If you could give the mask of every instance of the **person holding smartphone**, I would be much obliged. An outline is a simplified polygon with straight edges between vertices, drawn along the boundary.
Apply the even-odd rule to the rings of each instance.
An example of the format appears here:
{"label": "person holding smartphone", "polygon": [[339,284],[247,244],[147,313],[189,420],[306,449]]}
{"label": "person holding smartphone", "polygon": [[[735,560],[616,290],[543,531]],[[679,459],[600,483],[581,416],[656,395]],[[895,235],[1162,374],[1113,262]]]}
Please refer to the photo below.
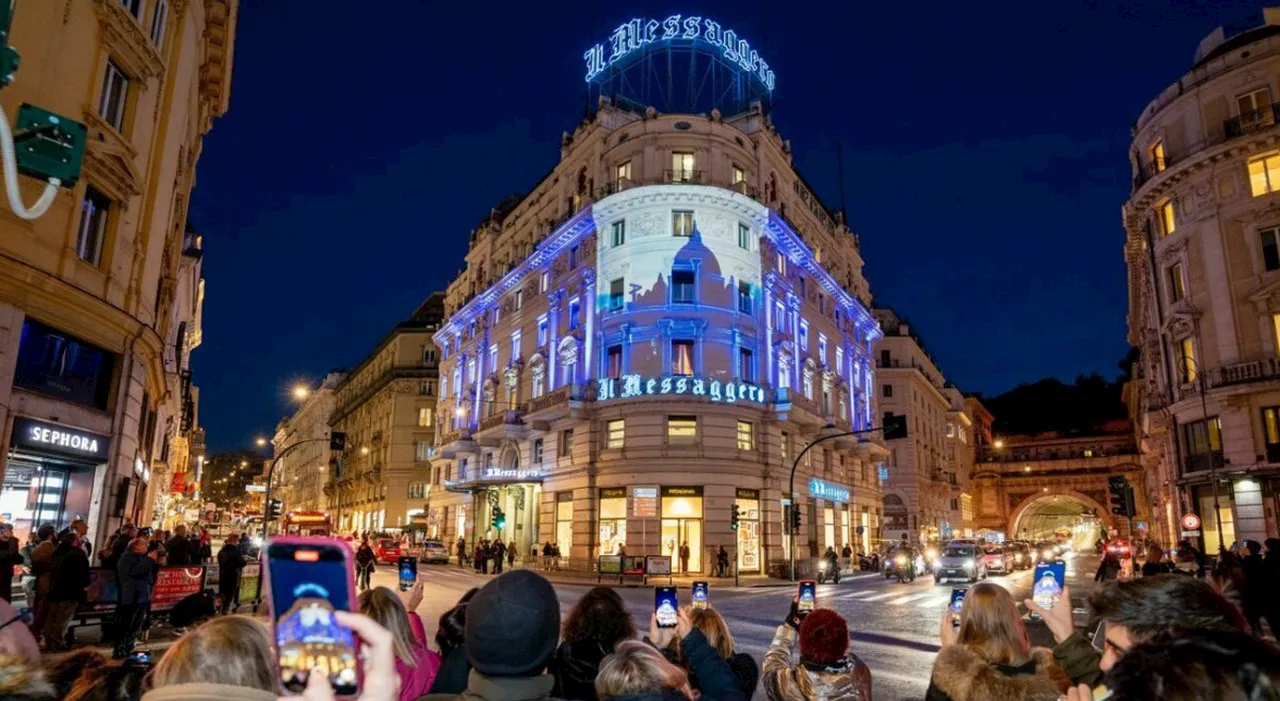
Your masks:
{"label": "person holding smartphone", "polygon": [[[849,650],[849,632],[846,620],[832,609],[816,607],[806,612],[801,604],[803,594],[797,594],[787,617],[777,630],[761,666],[761,682],[769,701],[789,701],[812,698],[839,699],[843,701],[872,701],[872,677],[869,667]],[[799,661],[793,659],[797,640],[799,644]]]}
{"label": "person holding smartphone", "polygon": [[971,587],[964,598],[959,627],[954,628],[950,606],[943,614],[939,631],[942,647],[936,659],[925,701],[986,701],[994,699],[1024,699],[1028,701],[1055,701],[1071,687],[1070,679],[1054,661],[1052,651],[1044,648],[1032,648],[1012,594],[1001,586],[983,582]]}

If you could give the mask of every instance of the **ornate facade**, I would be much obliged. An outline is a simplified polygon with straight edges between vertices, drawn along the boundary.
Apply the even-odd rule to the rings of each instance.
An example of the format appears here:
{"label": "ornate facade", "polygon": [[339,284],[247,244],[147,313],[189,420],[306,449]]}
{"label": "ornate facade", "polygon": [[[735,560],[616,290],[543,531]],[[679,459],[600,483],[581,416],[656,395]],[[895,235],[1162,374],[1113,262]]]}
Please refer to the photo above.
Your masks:
{"label": "ornate facade", "polygon": [[273,498],[281,498],[284,511],[325,511],[329,506],[323,490],[330,473],[330,447],[326,440],[330,435],[330,423],[336,402],[336,391],[347,375],[342,372],[330,372],[317,387],[310,389],[303,403],[292,415],[281,420],[272,439],[273,454],[278,460],[273,477]]}

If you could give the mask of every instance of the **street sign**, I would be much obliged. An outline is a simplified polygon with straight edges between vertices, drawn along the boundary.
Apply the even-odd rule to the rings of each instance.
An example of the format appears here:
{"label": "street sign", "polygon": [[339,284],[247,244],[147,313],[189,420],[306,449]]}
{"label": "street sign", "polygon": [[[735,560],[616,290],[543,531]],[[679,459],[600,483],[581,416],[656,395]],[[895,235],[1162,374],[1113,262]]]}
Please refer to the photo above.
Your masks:
{"label": "street sign", "polygon": [[1190,513],[1182,515],[1180,522],[1184,531],[1195,531],[1199,529],[1201,525],[1201,519],[1195,514]]}
{"label": "street sign", "polygon": [[1201,531],[1197,529],[1198,530],[1185,530],[1181,531],[1181,537],[1185,538],[1194,537],[1201,537]]}
{"label": "street sign", "polygon": [[266,489],[266,485],[250,484],[245,484],[245,492],[250,493],[265,493]]}

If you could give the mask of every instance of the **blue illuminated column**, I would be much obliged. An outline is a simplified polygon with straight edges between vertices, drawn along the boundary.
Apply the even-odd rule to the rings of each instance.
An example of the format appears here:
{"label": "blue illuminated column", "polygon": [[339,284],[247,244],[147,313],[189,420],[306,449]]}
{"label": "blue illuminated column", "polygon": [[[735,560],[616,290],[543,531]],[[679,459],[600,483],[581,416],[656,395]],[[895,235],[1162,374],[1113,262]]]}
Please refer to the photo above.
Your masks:
{"label": "blue illuminated column", "polygon": [[766,343],[765,353],[766,359],[766,371],[764,383],[772,382],[774,377],[773,321],[772,316],[773,312],[772,295],[771,288],[767,284],[764,288],[765,329]]}
{"label": "blue illuminated column", "polygon": [[847,335],[845,339],[846,354],[849,356],[847,368],[844,369],[847,373],[847,384],[848,402],[846,408],[850,425],[856,430],[860,430],[865,427],[859,425],[857,407],[857,398],[855,395],[855,386],[853,380],[855,370],[854,369],[857,363],[856,356],[852,351],[852,346],[847,343]]}
{"label": "blue illuminated column", "polygon": [[478,421],[483,409],[482,404],[484,400],[483,383],[486,372],[485,363],[488,355],[487,350],[489,343],[487,326],[476,346],[477,366],[477,375],[472,389],[474,399],[471,413],[468,418],[470,426],[474,429],[478,427]]}
{"label": "blue illuminated column", "polygon": [[740,329],[735,328],[732,332],[733,344],[732,353],[730,362],[733,369],[732,377],[735,377],[740,380],[746,380],[740,374],[741,370],[738,366],[740,363],[740,358],[741,338],[742,334]]}
{"label": "blue illuminated column", "polygon": [[558,291],[549,294],[548,330],[549,336],[546,367],[547,373],[547,393],[553,391],[556,387],[556,369],[559,362],[557,343],[558,322],[561,296]]}
{"label": "blue illuminated column", "polygon": [[594,324],[596,312],[595,283],[595,271],[589,268],[584,271],[585,291],[584,295],[586,310],[583,356],[580,360],[585,366],[580,373],[584,383],[589,381],[593,376],[593,366]]}
{"label": "blue illuminated column", "polygon": [[631,362],[630,362],[632,339],[634,328],[634,324],[630,322],[623,324],[621,329],[622,343],[622,353],[621,370],[620,374],[624,375],[630,373]]}
{"label": "blue illuminated column", "polygon": [[793,294],[788,294],[788,301],[790,310],[793,344],[795,351],[791,369],[792,376],[790,385],[793,392],[801,388],[801,376],[802,354],[804,350],[801,344],[799,329],[799,317],[800,299]]}

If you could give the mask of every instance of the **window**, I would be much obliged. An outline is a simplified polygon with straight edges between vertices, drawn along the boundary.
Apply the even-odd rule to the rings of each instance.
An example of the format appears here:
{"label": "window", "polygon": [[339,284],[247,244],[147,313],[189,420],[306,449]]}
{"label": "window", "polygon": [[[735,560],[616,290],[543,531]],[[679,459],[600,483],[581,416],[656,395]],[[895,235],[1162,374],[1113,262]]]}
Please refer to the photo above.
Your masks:
{"label": "window", "polygon": [[[434,393],[434,389],[432,381],[428,380],[420,381],[419,392],[420,395],[429,396]],[[447,381],[446,377],[443,381]]]}
{"label": "window", "polygon": [[1189,337],[1177,342],[1178,368],[1182,384],[1189,384],[1197,381],[1197,367],[1192,339]]}
{"label": "window", "polygon": [[753,310],[751,286],[749,282],[743,281],[739,281],[738,288],[738,311],[745,314],[751,314]]}
{"label": "window", "polygon": [[561,457],[567,456],[571,456],[573,446],[574,430],[570,428],[562,431],[560,435],[560,450],[559,452]]}
{"label": "window", "polygon": [[495,370],[498,366],[498,348],[497,344],[491,344],[488,353],[488,370],[491,371]]}
{"label": "window", "polygon": [[517,289],[514,294],[514,301],[513,305],[515,311],[521,311],[523,304],[523,289]]}
{"label": "window", "polygon": [[801,321],[799,327],[799,336],[800,346],[802,351],[807,351],[809,347],[808,337],[809,325],[807,321]]}
{"label": "window", "polygon": [[[1275,348],[1280,349],[1280,313],[1275,313],[1272,315],[1273,329],[1276,334],[1276,341]],[[1277,350],[1277,354],[1280,354],[1280,350]]]}
{"label": "window", "polygon": [[434,456],[435,452],[434,447],[430,441],[422,440],[418,441],[415,441],[415,460],[420,461],[424,461],[429,459]]}
{"label": "window", "polygon": [[609,420],[606,425],[606,443],[605,447],[608,449],[622,449],[625,439],[625,420],[621,419]]}
{"label": "window", "polygon": [[487,471],[493,469],[493,453],[485,453],[483,457],[483,468]]}
{"label": "window", "polygon": [[694,229],[694,215],[692,211],[677,210],[672,212],[672,230],[673,236],[680,237],[692,237]]}
{"label": "window", "polygon": [[548,339],[548,316],[545,313],[537,318],[537,345],[539,349],[547,345]]}
{"label": "window", "polygon": [[882,387],[882,396],[885,398],[893,398],[893,386],[890,384],[883,384]]}
{"label": "window", "polygon": [[496,327],[499,322],[501,317],[501,309],[500,305],[495,305],[493,309],[492,316],[492,325]]}
{"label": "window", "polygon": [[569,330],[577,329],[580,323],[579,321],[580,311],[580,299],[576,297],[569,302]]}
{"label": "window", "polygon": [[1266,125],[1274,122],[1274,116],[1269,108],[1270,104],[1269,89],[1265,87],[1237,96],[1237,106],[1242,123],[1249,125]]}
{"label": "window", "polygon": [[1173,233],[1176,229],[1175,212],[1175,207],[1172,200],[1168,200],[1163,203],[1157,208],[1161,229],[1161,233],[1166,236]]}
{"label": "window", "polygon": [[549,285],[549,272],[545,271],[540,274],[539,281],[539,292],[547,292]]}
{"label": "window", "polygon": [[625,220],[620,220],[612,224],[612,239],[611,243],[612,247],[617,247],[625,244],[626,224]]}
{"label": "window", "polygon": [[786,277],[787,273],[787,259],[784,253],[779,252],[776,257],[776,266],[777,270],[781,276]]}
{"label": "window", "polygon": [[143,12],[143,4],[142,0],[120,0],[121,4],[136,18],[141,19]]}
{"label": "window", "polygon": [[843,372],[844,360],[844,352],[842,347],[837,347],[835,350],[835,371],[838,375]]}
{"label": "window", "polygon": [[680,415],[678,416],[668,416],[667,423],[667,428],[668,438],[670,442],[691,442],[697,439],[697,421],[695,416]]}
{"label": "window", "polygon": [[421,427],[431,427],[433,424],[433,413],[431,409],[426,407],[420,407],[418,414],[418,425]]}
{"label": "window", "polygon": [[150,31],[150,37],[152,41],[158,48],[162,46],[167,22],[168,8],[167,4],[168,0],[157,0],[156,7],[153,16]]}
{"label": "window", "polygon": [[1188,471],[1208,470],[1211,466],[1223,466],[1220,419],[1214,415],[1207,420],[1191,421],[1183,425],[1183,434],[1186,450]]}
{"label": "window", "polygon": [[617,311],[623,309],[624,299],[624,280],[621,278],[611,280],[610,285],[609,308],[612,311]]}
{"label": "window", "polygon": [[511,349],[510,359],[513,362],[522,356],[522,330],[516,330],[510,335]]}
{"label": "window", "polygon": [[814,381],[814,374],[812,368],[805,366],[802,376],[803,390],[805,398],[811,400],[813,399]]}
{"label": "window", "polygon": [[111,203],[107,197],[92,187],[88,185],[82,205],[82,211],[77,236],[76,251],[79,258],[95,266],[101,264],[101,252],[105,238]]}
{"label": "window", "polygon": [[570,270],[577,268],[579,264],[579,247],[575,245],[570,248],[568,259],[568,266]]}
{"label": "window", "polygon": [[783,461],[789,460],[790,448],[790,436],[788,432],[782,430],[780,441],[780,455]]}
{"label": "window", "polygon": [[542,437],[533,440],[531,451],[531,461],[534,466],[540,466],[543,464],[544,450],[544,445]]}
{"label": "window", "polygon": [[739,355],[737,373],[740,380],[748,382],[754,382],[755,371],[754,366],[754,359],[752,350],[744,348],[740,348]]}
{"label": "window", "polygon": [[674,303],[690,304],[694,302],[695,275],[693,270],[673,270],[671,276],[671,301]]}
{"label": "window", "polygon": [[740,249],[751,251],[751,233],[750,228],[747,224],[739,223],[738,228],[738,245]]}
{"label": "window", "polygon": [[422,352],[422,364],[428,365],[436,362],[436,349],[429,347],[423,347]]}
{"label": "window", "polygon": [[693,360],[693,351],[694,345],[693,341],[683,340],[677,340],[672,342],[672,369],[671,374],[674,376],[692,376],[694,373]]}
{"label": "window", "polygon": [[608,348],[607,353],[607,361],[606,365],[607,373],[606,377],[617,379],[621,377],[622,373],[622,345],[613,345]]}
{"label": "window", "polygon": [[1083,456],[1086,457],[1093,457],[1095,452],[1091,449],[1085,449],[1083,452]]}
{"label": "window", "polygon": [[415,499],[420,499],[425,497],[426,493],[426,483],[422,482],[409,483],[408,490],[408,498]]}
{"label": "window", "polygon": [[780,300],[775,302],[775,315],[774,320],[775,324],[775,328],[781,329],[785,329],[785,311],[782,303]]}
{"label": "window", "polygon": [[825,365],[827,362],[827,352],[828,340],[825,334],[818,333],[818,354],[820,362]]}
{"label": "window", "polygon": [[1151,168],[1152,174],[1163,172],[1166,168],[1166,161],[1164,145],[1162,140],[1157,140],[1148,150],[1148,162]]}
{"label": "window", "polygon": [[754,436],[753,423],[741,420],[737,422],[737,448],[740,450],[752,450],[754,447]]}
{"label": "window", "polygon": [[1264,434],[1264,441],[1267,462],[1272,463],[1280,462],[1280,407],[1273,406],[1262,408],[1262,415]]}
{"label": "window", "polygon": [[1169,292],[1169,297],[1171,302],[1179,302],[1185,295],[1185,283],[1183,269],[1181,263],[1177,263],[1167,268],[1167,273]]}
{"label": "window", "polygon": [[744,169],[736,165],[733,164],[731,174],[732,180],[732,184],[744,183],[746,179]]}
{"label": "window", "polygon": [[128,79],[124,73],[114,62],[109,60],[106,65],[102,93],[99,106],[99,113],[105,121],[119,131],[123,131],[123,125],[128,94]]}
{"label": "window", "polygon": [[1256,197],[1273,192],[1280,189],[1280,154],[1275,153],[1253,159],[1248,162],[1248,171],[1252,195]]}
{"label": "window", "polygon": [[687,152],[673,152],[672,165],[672,176],[671,180],[675,182],[695,181],[694,164],[694,154]]}
{"label": "window", "polygon": [[619,190],[631,181],[632,177],[632,165],[630,160],[626,162],[618,165],[615,169],[615,184]]}

